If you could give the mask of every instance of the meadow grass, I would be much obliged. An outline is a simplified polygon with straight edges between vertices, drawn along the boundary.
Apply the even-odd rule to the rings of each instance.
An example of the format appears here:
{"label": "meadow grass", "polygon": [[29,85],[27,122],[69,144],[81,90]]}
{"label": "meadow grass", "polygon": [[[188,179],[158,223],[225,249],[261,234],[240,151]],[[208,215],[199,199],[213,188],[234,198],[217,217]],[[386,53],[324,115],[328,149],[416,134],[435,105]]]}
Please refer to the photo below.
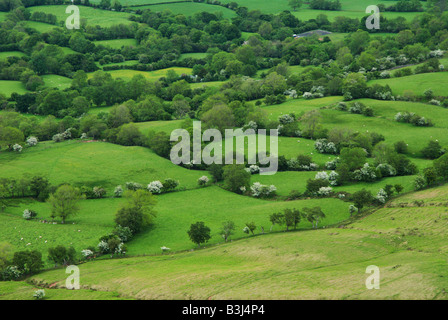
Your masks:
{"label": "meadow grass", "polygon": [[25,88],[25,87],[21,81],[5,80],[0,80],[0,92],[6,96],[6,97],[10,97],[12,93],[17,92],[15,93],[22,94],[28,92]]}
{"label": "meadow grass", "polygon": [[[448,145],[448,122],[447,120],[448,110],[442,107],[427,104],[398,101],[386,101],[366,99],[358,100],[374,110],[374,117],[367,117],[346,112],[338,111],[334,109],[324,109],[320,111],[323,117],[323,125],[327,128],[346,128],[350,129],[354,132],[374,132],[381,133],[385,138],[387,143],[392,144],[398,141],[405,141],[409,146],[409,155],[413,157],[420,156],[420,150],[427,145],[429,140],[439,140],[442,145]],[[401,123],[394,121],[394,115],[399,112],[408,111],[417,113],[422,116],[431,119],[434,123],[434,127],[416,127],[409,124]]]}
{"label": "meadow grass", "polygon": [[113,49],[119,49],[123,47],[123,46],[136,47],[138,44],[136,39],[115,39],[111,40],[107,40],[95,41],[93,43],[98,46],[98,45],[102,45],[106,47],[109,47]]}
{"label": "meadow grass", "polygon": [[185,59],[188,58],[199,59],[203,59],[207,57],[209,55],[206,53],[183,53],[179,58],[180,61]]}
{"label": "meadow grass", "polygon": [[0,60],[5,60],[9,57],[23,57],[27,55],[22,52],[18,51],[7,51],[5,52],[0,52]]}
{"label": "meadow grass", "polygon": [[170,11],[174,14],[182,14],[186,16],[190,16],[202,12],[207,12],[220,15],[224,18],[230,19],[236,16],[236,13],[232,10],[221,6],[202,3],[190,2],[186,2],[180,3],[170,3],[137,7],[141,10],[148,9],[155,12],[162,11]]}
{"label": "meadow grass", "polygon": [[[128,24],[132,23],[128,18],[131,14],[123,12],[117,12],[111,11],[92,8],[93,7],[78,6],[80,10],[81,24],[94,25],[100,25],[103,27],[109,27],[113,25],[124,24]],[[58,21],[65,21],[68,17],[70,15],[65,13],[66,5],[46,5],[42,6],[30,7],[29,10],[32,13],[36,11],[41,12],[50,13],[56,15]]]}
{"label": "meadow grass", "polygon": [[[67,289],[52,289],[50,290],[45,290],[45,300],[119,300],[123,300],[123,298],[119,297],[118,293],[82,289],[78,290],[72,290],[72,294],[67,296]],[[33,296],[35,291],[41,289],[40,287],[24,282],[9,281],[7,282],[0,282],[0,300],[36,300]]]}
{"label": "meadow grass", "polygon": [[[32,28],[36,30],[41,33],[45,33],[50,31],[53,29],[59,27],[55,25],[42,22],[32,21],[24,21],[23,24],[27,27]],[[64,11],[65,13],[65,8]]]}
{"label": "meadow grass", "polygon": [[20,154],[4,151],[0,153],[0,176],[4,177],[17,178],[24,174],[30,176],[41,174],[47,176],[52,184],[69,183],[76,185],[101,186],[108,189],[110,195],[116,185],[123,185],[127,182],[133,181],[145,184],[155,180],[163,180],[169,177],[180,181],[180,187],[192,188],[197,186],[197,179],[204,174],[173,165],[169,160],[159,157],[150,150],[142,147],[127,147],[101,142],[88,142],[76,140],[59,143],[55,143],[51,141],[39,143],[36,147],[24,149]]}
{"label": "meadow grass", "polygon": [[[445,235],[448,228],[448,214],[443,206],[429,206],[418,208],[380,208],[371,214],[340,228],[328,228],[295,232],[285,232],[247,237],[233,242],[185,253],[95,261],[80,265],[83,286],[103,292],[112,291],[124,298],[147,299],[368,299],[448,299],[444,289],[448,285],[446,263],[447,248],[445,244]],[[34,281],[55,284],[56,288],[64,288],[66,276],[64,269],[55,269],[33,276]],[[381,290],[365,290],[366,268],[369,264],[379,266],[381,274]],[[434,193],[433,189],[418,193],[405,195],[392,201],[398,203],[403,199],[417,197],[431,199]],[[448,195],[448,187],[437,189],[437,197]],[[7,297],[15,297],[11,289]],[[66,291],[68,297],[72,291]]]}
{"label": "meadow grass", "polygon": [[446,83],[448,83],[448,72],[438,72],[436,73],[426,73],[407,76],[398,78],[394,78],[375,80],[369,81],[368,85],[378,84],[385,85],[389,85],[394,95],[402,95],[406,91],[411,91],[415,94],[419,95],[423,95],[424,91],[428,89],[432,89],[436,96],[447,96],[447,92]]}
{"label": "meadow grass", "polygon": [[71,86],[72,79],[63,76],[57,75],[43,75],[42,78],[44,81],[46,87],[53,87],[58,88],[61,90],[68,88]]}
{"label": "meadow grass", "polygon": [[[157,80],[162,77],[165,77],[169,70],[174,70],[178,75],[185,74],[191,74],[192,68],[172,67],[173,68],[160,69],[160,70],[145,72],[147,71],[131,70],[122,69],[124,70],[119,70],[105,71],[111,74],[113,78],[120,78],[130,80],[133,76],[138,75],[142,75],[149,80]],[[93,77],[93,73],[88,73],[88,77],[89,79]]]}

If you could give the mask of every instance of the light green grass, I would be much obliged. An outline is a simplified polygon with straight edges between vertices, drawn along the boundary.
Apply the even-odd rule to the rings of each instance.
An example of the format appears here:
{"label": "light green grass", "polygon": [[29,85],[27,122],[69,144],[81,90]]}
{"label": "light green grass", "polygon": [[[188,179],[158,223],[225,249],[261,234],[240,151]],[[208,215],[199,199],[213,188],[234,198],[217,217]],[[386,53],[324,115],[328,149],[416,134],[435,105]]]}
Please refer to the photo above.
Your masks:
{"label": "light green grass", "polygon": [[181,3],[163,4],[138,7],[139,10],[149,9],[154,12],[170,10],[174,14],[182,14],[186,16],[190,16],[200,12],[209,12],[209,13],[222,15],[223,18],[229,19],[235,17],[236,13],[232,10],[221,6],[202,3],[187,2]]}
{"label": "light green grass", "polygon": [[[392,144],[398,141],[405,141],[409,146],[409,154],[412,156],[418,156],[421,149],[426,146],[429,140],[434,140],[438,139],[442,145],[448,145],[448,122],[447,120],[448,110],[442,107],[427,104],[397,101],[385,101],[366,99],[359,100],[374,110],[375,117],[366,117],[332,109],[325,109],[320,111],[323,116],[323,125],[328,128],[348,128],[355,132],[374,132],[383,134],[386,138],[386,142]],[[399,112],[408,111],[417,113],[422,116],[431,119],[436,124],[432,127],[416,127],[409,124],[401,123],[394,121],[394,115]]]}
{"label": "light green grass", "polygon": [[143,134],[146,134],[151,130],[158,132],[162,131],[170,135],[172,131],[176,129],[180,129],[182,124],[183,120],[173,120],[171,121],[152,121],[136,123],[136,125]]}
{"label": "light green grass", "polygon": [[[113,25],[123,24],[127,24],[132,23],[128,18],[131,14],[123,12],[117,12],[91,8],[93,7],[78,6],[80,10],[81,23],[82,25],[85,20],[88,25],[100,25],[103,27],[109,27]],[[66,5],[47,5],[43,6],[30,7],[29,9],[31,13],[37,11],[49,13],[56,15],[58,21],[64,21],[67,19],[68,15],[65,13]]]}
{"label": "light green grass", "polygon": [[17,92],[15,93],[22,94],[28,92],[25,88],[25,87],[21,81],[4,80],[0,80],[0,93],[4,94],[6,97],[10,97],[12,93]]}
{"label": "light green grass", "polygon": [[[124,70],[119,70],[105,71],[111,74],[113,78],[120,78],[129,80],[136,75],[142,75],[146,78],[150,80],[157,80],[162,77],[165,77],[169,70],[174,70],[179,76],[183,74],[191,74],[192,69],[190,68],[173,67],[171,68],[163,69],[159,70],[146,72],[147,71],[130,70],[122,69]],[[88,73],[88,78],[91,78],[93,75],[93,73]]]}
{"label": "light green grass", "polygon": [[290,99],[285,102],[281,104],[269,106],[264,106],[263,108],[267,113],[270,119],[277,120],[280,115],[293,113],[297,116],[303,115],[305,113],[311,110],[318,109],[322,107],[328,106],[343,100],[342,97],[334,96],[330,96],[332,97],[327,97],[316,99],[307,100],[303,99]]}
{"label": "light green grass", "polygon": [[47,87],[53,87],[58,88],[61,90],[68,88],[71,86],[72,79],[63,76],[55,75],[43,75],[42,78],[44,80],[46,88]]}
{"label": "light green grass", "polygon": [[[178,254],[153,257],[141,257],[90,262],[80,266],[83,286],[101,291],[114,291],[125,297],[137,299],[217,299],[221,300],[246,299],[388,299],[448,299],[445,289],[448,285],[446,262],[447,247],[445,237],[448,227],[448,214],[443,206],[433,206],[420,208],[384,208],[345,227],[262,235],[198,251]],[[31,278],[49,284],[57,283],[56,288],[64,288],[66,276],[64,269],[46,271]],[[380,267],[380,290],[367,290],[365,285],[367,277],[366,269],[370,264]],[[431,198],[434,189],[415,194],[416,198]],[[448,191],[446,186],[438,189],[437,198],[442,194],[446,198]],[[411,194],[402,198],[415,197]],[[68,297],[72,291],[66,291]]]}
{"label": "light green grass", "polygon": [[41,174],[47,176],[53,184],[68,183],[79,185],[100,186],[107,188],[110,195],[115,186],[131,181],[146,184],[155,180],[163,180],[169,177],[180,181],[180,187],[192,188],[197,186],[197,180],[203,173],[192,171],[173,165],[169,160],[159,157],[147,148],[139,147],[125,147],[103,142],[84,142],[77,140],[59,143],[49,142],[39,143],[36,147],[24,149],[20,154],[5,151],[0,153],[0,176],[17,178],[23,174],[32,175]]}
{"label": "light green grass", "polygon": [[[58,26],[41,22],[33,21],[26,21],[24,22],[23,22],[26,27],[29,27],[37,30],[38,32],[43,33],[51,31],[53,28],[57,28]],[[64,11],[65,13],[65,8]],[[67,16],[68,18],[68,15]]]}
{"label": "light green grass", "polygon": [[412,91],[418,95],[423,95],[424,91],[431,88],[436,96],[448,96],[448,91],[446,85],[448,78],[448,72],[438,72],[436,73],[429,73],[419,74],[397,78],[383,79],[370,81],[368,85],[377,84],[386,85],[386,84],[390,86],[394,95],[402,95],[406,91]]}
{"label": "light green grass", "polygon": [[137,42],[136,39],[115,39],[113,40],[108,40],[94,41],[93,43],[98,46],[98,45],[102,45],[106,47],[109,47],[113,49],[119,49],[123,47],[124,46],[135,47],[137,46]]}
{"label": "light green grass", "polygon": [[188,58],[198,59],[202,59],[206,58],[208,54],[206,53],[183,53],[185,54],[181,54],[181,56],[179,58],[180,61],[185,59]]}
{"label": "light green grass", "polygon": [[5,60],[9,57],[22,57],[27,55],[22,52],[18,51],[8,51],[6,52],[0,52],[0,60]]}

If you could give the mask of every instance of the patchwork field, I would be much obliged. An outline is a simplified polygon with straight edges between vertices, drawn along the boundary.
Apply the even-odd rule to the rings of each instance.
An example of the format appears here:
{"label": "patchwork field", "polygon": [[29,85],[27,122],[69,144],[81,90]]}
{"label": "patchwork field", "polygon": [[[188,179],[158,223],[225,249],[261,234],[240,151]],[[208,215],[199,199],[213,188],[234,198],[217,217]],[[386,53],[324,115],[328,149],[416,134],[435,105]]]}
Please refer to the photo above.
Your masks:
{"label": "patchwork field", "polygon": [[[95,295],[109,294],[123,298],[158,299],[361,299],[448,299],[446,292],[447,280],[445,234],[448,227],[448,214],[443,206],[438,205],[419,208],[382,208],[364,218],[342,228],[327,228],[318,230],[260,235],[194,252],[92,262],[80,265],[82,276],[81,284],[84,290],[78,292],[66,291],[66,296],[87,295],[90,289],[98,290]],[[63,290],[66,275],[64,269],[55,269],[33,276],[33,281],[50,284],[57,283],[56,289],[47,289],[49,299],[57,299]],[[408,194],[394,200],[391,205],[395,206],[404,201],[423,198],[432,201],[448,194],[448,188],[444,186],[437,189]],[[369,264],[379,266],[381,274],[381,290],[365,290],[366,268]],[[18,292],[11,290],[11,284],[1,283],[3,298],[10,299],[23,296],[28,288],[25,283],[14,285],[23,289]],[[153,276],[147,277],[148,271]]]}

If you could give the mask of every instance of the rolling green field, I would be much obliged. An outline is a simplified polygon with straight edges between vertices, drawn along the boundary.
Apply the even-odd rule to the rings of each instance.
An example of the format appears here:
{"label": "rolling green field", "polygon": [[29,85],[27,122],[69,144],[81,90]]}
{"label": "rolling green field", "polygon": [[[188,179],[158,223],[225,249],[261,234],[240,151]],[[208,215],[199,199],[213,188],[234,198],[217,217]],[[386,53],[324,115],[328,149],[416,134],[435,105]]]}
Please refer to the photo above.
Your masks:
{"label": "rolling green field", "polygon": [[57,184],[69,182],[78,185],[101,186],[108,189],[111,194],[115,186],[131,181],[146,184],[154,180],[162,180],[166,178],[176,178],[180,183],[180,187],[192,188],[197,186],[197,179],[204,174],[175,166],[168,160],[158,156],[148,149],[140,147],[125,147],[103,142],[85,142],[77,140],[60,143],[48,142],[42,142],[38,146],[24,150],[23,154],[5,153],[1,154],[2,165],[0,171],[1,177],[17,177],[16,172],[29,175],[42,174],[47,176],[53,184]]}
{"label": "rolling green field", "polygon": [[27,55],[22,52],[18,51],[8,51],[6,52],[0,52],[0,60],[5,60],[9,57],[22,57]]}
{"label": "rolling green field", "polygon": [[[439,200],[446,199],[448,188],[444,186],[438,188],[405,195],[394,200],[390,205],[344,227],[253,236],[234,242],[193,252],[91,262],[80,265],[82,291],[63,291],[66,277],[64,269],[50,270],[32,277],[33,281],[51,284],[58,289],[46,289],[49,298],[54,299],[81,296],[111,295],[122,298],[155,299],[448,299],[445,289],[448,284],[446,264],[447,249],[444,236],[448,227],[448,214]],[[23,297],[31,298],[31,290],[26,283],[0,283],[1,299],[11,299]],[[381,282],[379,290],[366,290],[365,283],[367,278],[366,269],[370,264],[380,267]],[[401,202],[422,199],[435,204],[422,207],[397,207]],[[10,287],[22,288],[19,292]],[[93,295],[88,289],[97,290]]]}
{"label": "rolling green field", "polygon": [[[123,69],[124,70],[119,70],[105,71],[111,74],[113,78],[120,78],[130,80],[133,76],[138,75],[142,75],[146,78],[153,81],[165,76],[169,70],[175,71],[178,75],[185,74],[191,74],[192,68],[172,67],[173,68],[162,69],[154,71],[148,71],[129,70]],[[93,75],[93,73],[88,73],[89,80]]]}
{"label": "rolling green field", "polygon": [[175,14],[182,14],[188,16],[193,15],[196,13],[203,12],[203,11],[215,14],[219,14],[226,18],[232,18],[236,16],[236,14],[234,11],[221,6],[201,3],[187,2],[182,3],[162,4],[156,5],[152,5],[139,7],[137,8],[142,10],[149,9],[155,12],[160,11],[164,11],[168,10]]}
{"label": "rolling green field", "polygon": [[0,86],[2,95],[3,93],[6,97],[10,97],[12,93],[17,92],[15,93],[23,94],[27,92],[22,82],[21,81],[5,80],[0,80]]}
{"label": "rolling green field", "polygon": [[97,45],[102,45],[106,47],[109,47],[113,49],[119,49],[123,46],[128,46],[133,47],[137,46],[137,41],[134,39],[117,39],[113,40],[110,40],[94,41],[94,44]]}
{"label": "rolling green field", "polygon": [[[448,185],[439,167],[433,185],[426,176],[429,188],[416,192],[415,175],[383,178],[372,182],[357,182],[353,174],[342,186],[334,186],[329,197],[308,196],[307,181],[326,169],[324,165],[338,155],[318,153],[313,139],[279,136],[277,155],[290,159],[307,154],[319,168],[314,171],[284,171],[271,175],[251,174],[250,185],[257,182],[276,186],[276,196],[261,199],[228,191],[221,180],[200,186],[198,179],[203,176],[212,177],[209,171],[186,169],[156,154],[170,142],[151,140],[151,131],[169,134],[191,122],[189,118],[175,121],[188,105],[176,101],[180,94],[189,106],[203,122],[202,127],[219,127],[216,123],[227,121],[225,128],[249,122],[253,117],[236,102],[252,96],[259,99],[246,101],[250,106],[258,104],[269,120],[269,127],[277,128],[279,116],[293,113],[298,119],[296,130],[304,130],[307,124],[302,116],[309,111],[319,110],[319,129],[344,129],[357,133],[377,133],[383,135],[388,146],[402,140],[409,146],[404,156],[417,166],[420,176],[436,162],[424,158],[421,150],[432,140],[437,140],[444,149],[448,146],[448,109],[426,103],[389,100],[359,99],[347,103],[360,102],[374,110],[371,117],[337,110],[335,106],[345,98],[338,96],[310,99],[288,97],[282,104],[264,105],[270,95],[321,85],[332,92],[344,92],[346,82],[330,81],[337,75],[342,79],[350,72],[356,72],[363,63],[358,57],[363,48],[374,48],[384,42],[388,53],[376,52],[374,58],[397,57],[404,50],[392,33],[370,34],[370,40],[344,33],[330,33],[331,42],[301,39],[296,47],[289,45],[290,37],[281,42],[277,33],[253,45],[238,38],[239,31],[250,30],[231,9],[209,3],[171,0],[122,0],[123,12],[80,6],[82,25],[93,27],[80,31],[99,49],[86,53],[87,41],[70,37],[71,30],[44,34],[57,26],[31,21],[8,22],[0,40],[2,50],[22,50],[0,52],[0,75],[2,79],[24,79],[34,72],[42,77],[46,87],[66,90],[61,96],[70,106],[61,106],[56,95],[47,95],[47,90],[36,90],[36,102],[29,96],[13,101],[0,99],[0,124],[19,128],[0,128],[0,250],[0,279],[3,279],[4,243],[11,244],[13,253],[26,250],[39,250],[43,256],[45,270],[14,282],[0,282],[0,300],[31,299],[35,289],[45,288],[48,299],[182,299],[225,300],[282,299],[407,299],[448,300],[448,280],[446,235],[448,231]],[[81,290],[65,290],[65,268],[56,268],[48,258],[48,248],[59,246],[74,247],[79,259],[84,248],[97,247],[100,237],[110,234],[116,226],[115,217],[127,199],[113,195],[115,188],[134,181],[146,187],[151,181],[170,179],[180,182],[175,191],[153,195],[156,218],[126,242],[126,254],[110,253],[78,265],[81,271]],[[214,89],[188,91],[167,79],[151,86],[164,104],[144,103],[135,108],[111,110],[131,97],[138,103],[147,97],[140,87],[114,91],[117,99],[105,99],[118,84],[80,82],[70,90],[72,79],[49,72],[72,76],[68,70],[89,70],[93,60],[99,68],[117,66],[125,68],[139,63],[145,54],[150,62],[173,67],[152,71],[125,69],[106,71],[115,79],[129,80],[140,74],[152,83],[173,71],[178,75],[192,75],[193,68],[180,67],[189,58],[207,60],[205,66],[193,66],[202,82],[188,84],[191,89],[207,87]],[[338,16],[361,19],[367,6],[373,4],[393,5],[399,1],[341,0],[342,11],[311,10],[307,1],[296,12],[288,5],[289,1],[219,0],[223,3],[235,2],[261,14],[253,13],[254,26],[264,26],[266,21],[286,32],[312,28],[286,20],[288,15],[268,16],[287,10],[303,22],[324,13],[331,22]],[[51,201],[39,201],[28,195],[34,193],[32,183],[21,180],[17,186],[10,179],[31,178],[38,175],[48,178],[51,188],[66,184],[81,188],[103,187],[107,192],[103,199],[79,199],[80,210],[61,223],[60,216],[53,221]],[[395,96],[411,92],[420,96],[429,88],[441,102],[447,96],[448,71],[369,81],[368,85],[389,85]],[[442,48],[443,34],[432,30],[445,16],[431,15],[410,21],[422,13],[384,12],[386,18],[405,17],[409,29],[428,31],[428,42],[422,44],[430,50]],[[352,218],[348,207],[356,202],[353,193],[365,188],[374,196],[387,185],[402,185],[403,190],[382,203],[380,198],[368,200]],[[146,9],[156,12],[170,11],[176,15],[159,14],[129,30],[131,39],[114,39],[119,29],[99,30],[118,24],[131,24],[132,12]],[[284,225],[272,224],[269,215],[296,208],[302,213],[296,229],[287,231]],[[68,65],[51,60],[35,53],[51,43],[61,44],[64,55],[76,53]],[[32,148],[24,143],[30,133],[44,139],[73,127],[77,134],[64,142],[42,141]],[[407,111],[432,120],[434,127],[419,127],[395,121],[395,114]],[[201,221],[210,229],[210,240],[199,246],[190,239],[187,232],[192,224]],[[68,16],[65,5],[28,6],[28,11],[56,14],[59,27]],[[366,266],[377,265],[381,271],[381,290],[365,290]],[[347,45],[356,62],[344,69],[330,65],[337,51]],[[0,94],[9,98],[14,91],[21,94],[29,92],[21,81],[0,80]],[[103,107],[91,108],[87,120],[70,100],[79,95]],[[134,123],[146,140],[136,142],[137,132],[121,130],[120,125],[133,119],[173,119]],[[263,79],[279,63],[303,64],[290,66],[286,78]],[[326,215],[316,228],[304,209],[319,207]],[[243,83],[251,73],[261,87],[245,83],[235,90],[239,83],[222,71],[227,66]],[[201,113],[210,101],[225,101],[228,106],[202,117]],[[222,236],[222,223],[233,221],[236,228],[227,243]],[[128,61],[100,65],[101,58],[121,53]],[[35,128],[10,112],[14,107],[26,117],[36,117]],[[267,136],[267,145],[256,145],[257,152],[276,153]],[[309,78],[289,78],[312,68],[321,69]],[[218,19],[205,15],[196,21],[191,16],[202,11],[217,13]],[[226,155],[226,138],[223,134],[223,141],[210,143]],[[37,211],[37,217],[28,221],[24,215],[26,209]],[[305,67],[303,53],[309,53],[314,67]],[[127,146],[119,145],[118,133],[128,135]],[[243,227],[252,222],[257,226],[254,233],[245,232]],[[136,41],[154,41],[154,47],[141,47]],[[14,65],[5,60],[11,57],[25,57]],[[44,121],[48,114],[60,116],[56,122]],[[137,204],[129,213],[135,219],[140,208]],[[83,131],[100,138],[78,138]],[[233,88],[220,89],[226,82],[238,84]],[[244,153],[249,153],[249,139],[244,139]],[[246,39],[259,33],[242,32],[242,38]],[[183,42],[186,37],[197,38],[194,44]],[[153,51],[174,48],[160,55]],[[370,157],[365,161],[375,165],[376,158]],[[229,54],[213,55],[222,49]],[[447,67],[448,57],[439,61]],[[0,23],[7,14],[0,11]],[[18,40],[14,45],[7,36]],[[232,112],[231,119],[221,119]],[[266,137],[256,134],[257,141]],[[87,72],[88,80],[95,72]]]}
{"label": "rolling green field", "polygon": [[432,89],[436,96],[447,96],[446,89],[446,84],[448,80],[448,72],[438,72],[436,73],[430,73],[418,74],[404,77],[376,80],[370,81],[369,84],[375,84],[388,85],[391,87],[393,94],[398,95],[402,95],[406,91],[411,91],[415,94],[422,95],[426,89]]}
{"label": "rolling green field", "polygon": [[[123,12],[118,12],[96,9],[91,7],[79,6],[82,25],[84,22],[88,25],[100,25],[104,27],[108,27],[118,23],[127,24],[132,23],[128,18],[131,14]],[[66,7],[65,5],[46,5],[44,6],[40,6],[30,7],[29,9],[31,13],[36,12],[34,11],[41,12],[50,13],[56,15],[58,21],[65,21],[68,17],[70,15],[65,13]]]}

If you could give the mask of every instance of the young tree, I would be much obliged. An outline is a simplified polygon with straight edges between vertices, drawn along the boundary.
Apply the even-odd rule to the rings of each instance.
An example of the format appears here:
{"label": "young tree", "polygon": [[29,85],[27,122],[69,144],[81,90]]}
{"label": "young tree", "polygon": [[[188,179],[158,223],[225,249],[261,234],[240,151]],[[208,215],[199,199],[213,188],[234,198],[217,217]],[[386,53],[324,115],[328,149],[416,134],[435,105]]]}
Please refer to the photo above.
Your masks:
{"label": "young tree", "polygon": [[303,208],[304,214],[307,220],[312,223],[313,227],[313,228],[317,228],[320,221],[326,217],[322,210],[321,211],[321,207],[314,207],[312,208]]}
{"label": "young tree", "polygon": [[304,124],[304,130],[310,138],[310,139],[314,139],[316,131],[317,131],[320,126],[321,121],[322,117],[321,113],[317,110],[312,110],[308,112],[300,119],[300,122]]}
{"label": "young tree", "polygon": [[54,216],[58,216],[62,219],[62,223],[65,223],[66,219],[70,216],[75,215],[79,210],[79,202],[83,197],[78,189],[66,184],[60,186],[55,193],[50,195],[48,202],[51,207],[51,211]]}
{"label": "young tree", "polygon": [[302,6],[302,0],[289,0],[289,6],[293,8],[294,11]]}
{"label": "young tree", "polygon": [[355,192],[352,196],[352,200],[354,203],[354,204],[358,209],[358,213],[360,213],[363,207],[368,204],[373,200],[373,197],[370,191],[365,190],[367,189],[362,189],[362,190]]}
{"label": "young tree", "polygon": [[210,228],[206,226],[205,226],[204,222],[195,222],[197,223],[191,225],[189,230],[187,232],[192,242],[196,244],[200,247],[200,244],[206,242],[211,238],[210,233]]}
{"label": "young tree", "polygon": [[448,179],[448,154],[445,154],[439,158],[435,160],[434,159],[434,163],[435,171],[436,169],[438,175],[445,179]]}
{"label": "young tree", "polygon": [[256,228],[256,224],[254,222],[250,222],[245,224],[246,226],[252,234],[253,236],[254,234],[254,232]]}
{"label": "young tree", "polygon": [[245,170],[245,165],[239,165],[233,164],[235,165],[225,165],[223,174],[224,180],[224,187],[228,190],[236,193],[240,193],[242,192],[241,188],[245,188],[248,189],[250,184],[250,180],[251,174]]}
{"label": "young tree", "polygon": [[284,224],[284,215],[281,213],[274,213],[270,215],[269,219],[272,224],[271,229],[272,232],[272,227],[276,224],[280,225]]}
{"label": "young tree", "polygon": [[152,209],[156,203],[156,201],[153,195],[145,190],[140,189],[135,191],[126,191],[124,194],[126,201],[118,211],[115,218],[115,223],[123,227],[127,227],[131,230],[133,234],[138,233],[144,227],[151,223],[153,218],[155,218],[156,212]]}
{"label": "young tree", "polygon": [[36,250],[31,251],[23,251],[15,252],[13,257],[12,264],[13,265],[17,266],[18,270],[25,274],[28,274],[38,272],[43,266],[42,256],[41,252]]}
{"label": "young tree", "polygon": [[59,263],[59,265],[69,265],[75,263],[76,259],[76,252],[74,248],[73,247],[69,247],[68,249],[62,245],[58,245],[57,247],[51,248],[48,249],[48,258],[49,260],[54,262],[56,267]]}
{"label": "young tree", "polygon": [[284,212],[284,220],[286,227],[286,231],[290,230],[289,229],[289,227],[294,227],[295,230],[298,223],[299,224],[301,219],[301,215],[298,209],[285,209]]}
{"label": "young tree", "polygon": [[226,221],[228,222],[224,222],[223,225],[221,232],[221,233],[226,243],[228,239],[231,235],[232,235],[235,228],[235,225],[233,221]]}
{"label": "young tree", "polygon": [[404,188],[401,184],[397,184],[393,186],[395,187],[394,188],[397,194],[401,193]]}

